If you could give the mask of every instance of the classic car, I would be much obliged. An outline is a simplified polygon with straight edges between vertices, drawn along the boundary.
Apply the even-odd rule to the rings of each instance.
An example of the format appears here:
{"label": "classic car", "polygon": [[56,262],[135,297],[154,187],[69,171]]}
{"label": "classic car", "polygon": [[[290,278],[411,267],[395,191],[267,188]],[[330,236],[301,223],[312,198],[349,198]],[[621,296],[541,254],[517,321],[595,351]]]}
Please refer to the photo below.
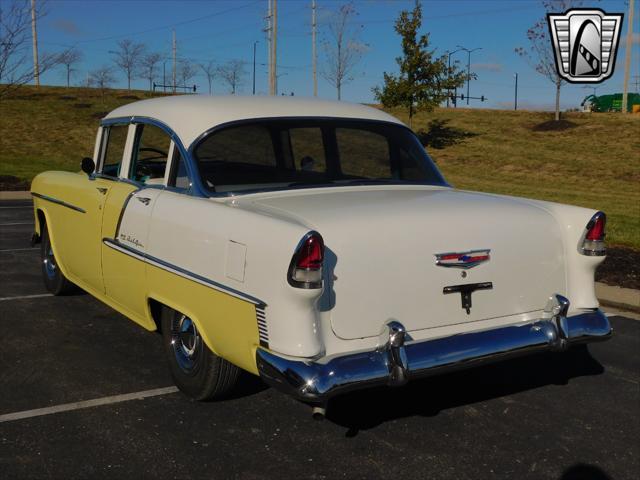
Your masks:
{"label": "classic car", "polygon": [[41,242],[42,272],[48,291],[60,296],[76,285],[148,330],[161,332],[172,377],[181,390],[195,399],[222,397],[234,387],[241,369],[260,376],[266,383],[308,403],[319,418],[333,395],[377,385],[399,386],[415,378],[544,350],[562,351],[572,345],[607,339],[613,331],[594,294],[594,271],[604,258],[605,216],[602,212],[561,204],[459,190],[449,186],[411,129],[379,109],[355,104],[299,98],[182,96],[148,99],[117,108],[100,121],[93,156],[82,160],[81,172],[44,172],[33,180],[35,225],[34,242]]}

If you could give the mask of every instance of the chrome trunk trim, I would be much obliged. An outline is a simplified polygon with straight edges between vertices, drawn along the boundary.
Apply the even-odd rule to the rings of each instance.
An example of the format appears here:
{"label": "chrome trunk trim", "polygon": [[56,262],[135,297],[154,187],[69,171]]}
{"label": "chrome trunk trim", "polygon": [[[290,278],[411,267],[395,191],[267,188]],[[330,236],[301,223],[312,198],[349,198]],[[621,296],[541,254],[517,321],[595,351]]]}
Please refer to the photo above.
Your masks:
{"label": "chrome trunk trim", "polygon": [[396,322],[387,326],[388,341],[374,350],[315,360],[286,358],[259,346],[256,352],[257,367],[263,380],[270,385],[301,400],[315,404],[324,404],[331,396],[376,385],[401,385],[408,379],[418,378],[465,368],[540,351],[566,349],[570,344],[584,343],[608,339],[613,331],[604,312],[597,309],[566,317],[568,301],[558,294],[550,299],[548,308],[541,319],[523,324],[423,341],[405,342],[402,325]]}

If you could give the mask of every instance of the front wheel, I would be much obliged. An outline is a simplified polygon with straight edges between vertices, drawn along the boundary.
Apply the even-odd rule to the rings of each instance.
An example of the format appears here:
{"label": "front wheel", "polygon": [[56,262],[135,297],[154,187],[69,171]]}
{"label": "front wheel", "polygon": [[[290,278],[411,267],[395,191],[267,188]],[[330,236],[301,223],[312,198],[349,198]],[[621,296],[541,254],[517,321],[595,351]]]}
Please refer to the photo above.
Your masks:
{"label": "front wheel", "polygon": [[54,254],[47,224],[43,222],[42,229],[41,254],[41,267],[44,284],[48,291],[54,295],[63,295],[72,291],[74,286],[64,275],[59,268],[58,263]]}
{"label": "front wheel", "polygon": [[197,400],[204,400],[221,398],[228,394],[236,384],[239,374],[239,368],[211,352],[203,341],[195,323],[187,316],[164,306],[162,311],[161,322],[164,346],[173,379],[178,388],[187,395]]}

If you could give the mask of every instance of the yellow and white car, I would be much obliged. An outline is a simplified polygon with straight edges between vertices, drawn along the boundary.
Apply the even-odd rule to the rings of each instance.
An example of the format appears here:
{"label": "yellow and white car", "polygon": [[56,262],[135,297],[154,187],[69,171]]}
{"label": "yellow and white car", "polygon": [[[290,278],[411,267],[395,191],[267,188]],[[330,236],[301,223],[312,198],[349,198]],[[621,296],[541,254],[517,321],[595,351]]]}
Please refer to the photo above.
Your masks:
{"label": "yellow and white car", "polygon": [[34,241],[41,242],[43,278],[49,291],[62,295],[73,283],[149,330],[162,332],[171,372],[179,388],[197,400],[220,396],[232,389],[240,368],[260,376],[268,383],[314,406],[320,416],[332,395],[377,384],[401,385],[411,378],[544,349],[562,350],[573,344],[609,338],[611,328],[594,295],[594,269],[604,259],[604,213],[578,207],[456,190],[447,184],[411,130],[382,111],[360,105],[298,98],[214,97],[192,95],[139,101],[113,110],[99,125],[93,159],[84,158],[81,173],[45,172],[35,178],[32,185],[36,226]]}

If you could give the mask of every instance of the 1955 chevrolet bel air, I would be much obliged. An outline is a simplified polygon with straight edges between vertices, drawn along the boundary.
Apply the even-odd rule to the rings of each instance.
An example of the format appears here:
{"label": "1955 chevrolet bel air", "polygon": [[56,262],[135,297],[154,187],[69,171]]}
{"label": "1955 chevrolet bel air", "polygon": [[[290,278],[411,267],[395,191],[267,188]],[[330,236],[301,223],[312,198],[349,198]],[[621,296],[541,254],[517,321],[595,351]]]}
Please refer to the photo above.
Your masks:
{"label": "1955 chevrolet bel air", "polygon": [[312,405],[320,417],[332,395],[376,385],[401,385],[414,378],[542,350],[565,350],[568,346],[609,338],[612,330],[594,295],[594,271],[604,258],[605,214],[597,211],[553,203],[457,190],[448,185],[412,131],[383,111],[361,105],[297,98],[213,97],[193,95],[146,100],[119,107],[100,121],[93,158],[84,158],[81,173],[44,172],[32,181],[36,227],[33,241],[41,243],[43,281],[53,294],[63,294],[75,284],[147,329],[161,332],[172,376],[180,389],[197,400],[223,396],[235,385],[240,368],[260,376],[266,383]]}

